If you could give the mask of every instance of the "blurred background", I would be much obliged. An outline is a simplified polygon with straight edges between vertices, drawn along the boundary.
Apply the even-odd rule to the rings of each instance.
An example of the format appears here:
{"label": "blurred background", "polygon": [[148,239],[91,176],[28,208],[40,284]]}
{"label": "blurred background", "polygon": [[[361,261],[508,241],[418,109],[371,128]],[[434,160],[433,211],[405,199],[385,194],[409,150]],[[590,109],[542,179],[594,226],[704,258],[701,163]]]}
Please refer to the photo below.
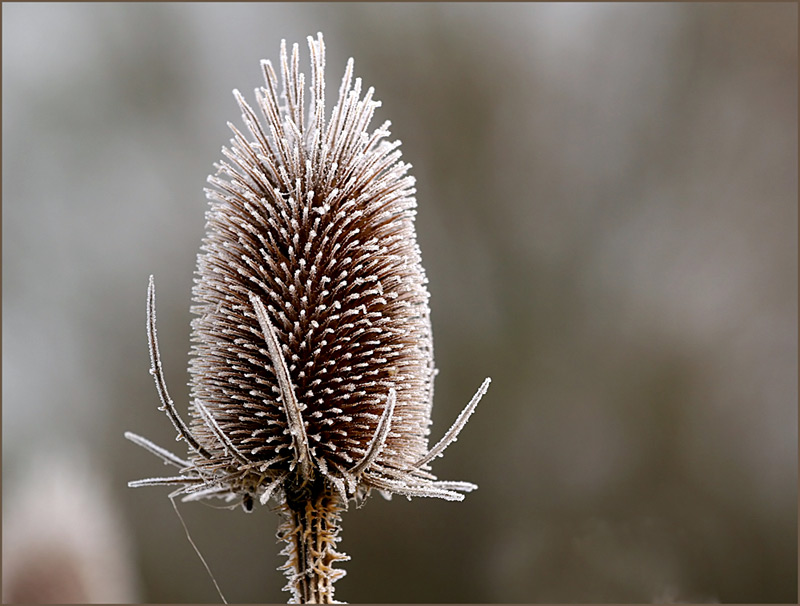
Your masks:
{"label": "blurred background", "polygon": [[[352,557],[336,597],[352,602],[788,602],[797,601],[798,210],[797,197],[797,4],[257,4],[3,4],[2,408],[4,596],[5,600],[211,602],[219,599],[167,499],[168,488],[129,490],[125,482],[166,472],[157,459],[122,438],[127,429],[170,447],[175,432],[161,411],[149,371],[144,313],[147,276],[156,275],[161,350],[172,397],[186,411],[191,282],[204,224],[206,178],[230,137],[225,121],[242,124],[230,90],[240,88],[248,99],[261,83],[259,59],[277,59],[281,37],[301,43],[301,66],[309,74],[306,36],[325,32],[330,103],[348,58],[383,103],[372,127],[388,118],[417,179],[418,235],[430,284],[438,375],[432,440],[437,441],[486,376],[494,383],[456,445],[433,468],[441,479],[475,481],[481,488],[462,503],[374,498],[345,514],[341,548]],[[275,515],[264,507],[250,515],[189,503],[179,508],[229,602],[285,602]],[[104,571],[98,588],[78,567]],[[58,564],[55,541],[67,555]],[[58,568],[76,562],[74,575]]]}

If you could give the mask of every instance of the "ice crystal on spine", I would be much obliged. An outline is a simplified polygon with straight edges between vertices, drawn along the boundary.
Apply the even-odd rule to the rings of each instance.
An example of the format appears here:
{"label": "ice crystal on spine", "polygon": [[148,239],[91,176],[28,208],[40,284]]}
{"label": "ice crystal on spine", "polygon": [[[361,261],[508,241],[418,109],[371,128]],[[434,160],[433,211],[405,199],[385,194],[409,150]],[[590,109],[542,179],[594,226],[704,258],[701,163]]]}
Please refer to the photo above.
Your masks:
{"label": "ice crystal on spine", "polygon": [[369,124],[378,105],[371,87],[363,94],[361,79],[353,77],[353,59],[349,59],[330,118],[325,115],[324,41],[308,37],[312,69],[308,103],[297,43],[288,55],[285,42],[281,44],[280,82],[270,61],[261,62],[266,86],[255,90],[255,109],[235,90],[246,131],[229,124],[234,136],[206,190],[211,206],[193,290],[190,424],[183,423],[165,388],[155,328],[154,285],[148,289],[148,328],[153,375],[165,410],[189,448],[187,461],[132,433],[127,437],[181,470],[178,476],[137,481],[130,485],[176,484],[185,501],[218,497],[241,503],[247,510],[276,496],[285,519],[278,533],[286,542],[288,588],[297,602],[330,601],[333,581],[345,574],[331,565],[347,557],[336,552],[339,512],[351,500],[361,501],[374,487],[383,493],[460,500],[475,484],[437,481],[429,465],[456,437],[489,385],[487,379],[448,432],[432,449],[428,447],[434,371],[427,287],[414,228],[415,188],[397,141],[389,142],[389,121],[370,133]]}

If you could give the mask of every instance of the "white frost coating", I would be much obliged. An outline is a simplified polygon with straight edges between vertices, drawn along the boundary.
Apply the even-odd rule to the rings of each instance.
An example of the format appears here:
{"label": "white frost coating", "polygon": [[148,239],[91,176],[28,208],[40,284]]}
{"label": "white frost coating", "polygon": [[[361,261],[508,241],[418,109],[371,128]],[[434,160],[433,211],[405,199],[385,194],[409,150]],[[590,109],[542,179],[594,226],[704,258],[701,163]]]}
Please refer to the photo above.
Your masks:
{"label": "white frost coating", "polygon": [[391,428],[392,416],[394,412],[396,403],[396,391],[393,386],[389,391],[385,408],[376,428],[374,437],[370,443],[364,456],[358,463],[349,470],[350,474],[357,476],[370,467],[379,455]]}
{"label": "white frost coating", "polygon": [[462,411],[444,437],[422,458],[415,463],[413,467],[417,468],[421,467],[437,457],[442,455],[444,450],[452,443],[456,441],[458,435],[465,425],[477,406],[480,400],[486,392],[491,382],[491,378],[486,378],[476,393],[468,404]]}
{"label": "white frost coating", "polygon": [[300,408],[296,398],[285,359],[264,305],[257,297],[251,295],[250,299],[263,332],[278,381],[286,414],[289,431],[292,436],[292,440],[302,477],[306,479],[311,479],[313,462],[309,450],[309,446]]}
{"label": "white frost coating", "polygon": [[191,450],[187,461],[133,434],[127,438],[179,469],[182,475],[163,480],[183,484],[182,493],[198,498],[237,495],[266,503],[272,493],[282,495],[291,469],[307,480],[318,472],[345,502],[374,488],[388,493],[459,500],[476,486],[467,482],[439,482],[426,467],[455,440],[489,386],[488,378],[437,445],[427,448],[435,373],[427,287],[414,227],[416,200],[411,165],[401,160],[400,141],[390,140],[389,121],[370,131],[369,125],[380,102],[354,73],[354,60],[348,60],[330,116],[326,116],[325,53],[322,35],[309,41],[311,72],[308,86],[300,68],[298,45],[281,45],[278,75],[269,60],[261,63],[265,85],[256,89],[252,107],[238,90],[232,92],[242,116],[242,128],[229,124],[232,138],[205,189],[211,205],[194,288],[191,383],[195,411],[187,427],[167,394],[155,331],[154,286],[148,288],[148,331],[153,373],[164,410]]}
{"label": "white frost coating", "polygon": [[125,438],[142,447],[159,457],[167,464],[171,464],[180,468],[185,468],[190,466],[190,463],[178,457],[172,453],[148,440],[138,435],[131,432],[125,432],[124,435]]}

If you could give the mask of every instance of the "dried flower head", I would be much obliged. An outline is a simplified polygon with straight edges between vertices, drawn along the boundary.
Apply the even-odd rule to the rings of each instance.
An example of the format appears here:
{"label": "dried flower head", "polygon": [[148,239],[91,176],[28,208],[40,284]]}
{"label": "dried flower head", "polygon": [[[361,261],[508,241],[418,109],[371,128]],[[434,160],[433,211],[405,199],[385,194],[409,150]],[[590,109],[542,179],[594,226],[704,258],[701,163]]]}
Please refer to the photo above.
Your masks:
{"label": "dried flower head", "polygon": [[399,141],[387,142],[389,121],[370,133],[368,127],[378,103],[353,75],[353,60],[349,59],[330,119],[325,112],[324,48],[322,35],[308,39],[312,65],[310,102],[306,111],[304,74],[299,72],[298,45],[288,57],[285,42],[281,46],[281,89],[270,61],[261,62],[267,86],[255,90],[257,112],[234,90],[248,133],[229,124],[234,136],[206,191],[211,204],[193,292],[190,423],[183,422],[168,394],[161,367],[155,324],[153,278],[148,289],[148,331],[153,375],[165,410],[190,450],[185,460],[132,433],[125,436],[181,470],[178,476],[130,482],[131,486],[177,484],[184,501],[220,497],[251,510],[255,501],[265,504],[274,495],[285,520],[278,533],[286,542],[288,586],[297,602],[330,601],[333,582],[345,573],[331,564],[347,557],[336,552],[339,510],[351,500],[361,501],[373,488],[383,493],[460,500],[475,484],[437,481],[429,466],[457,436],[488,387],[487,379],[447,433],[433,448],[428,448],[434,374],[428,294],[414,227],[414,181],[400,155]]}

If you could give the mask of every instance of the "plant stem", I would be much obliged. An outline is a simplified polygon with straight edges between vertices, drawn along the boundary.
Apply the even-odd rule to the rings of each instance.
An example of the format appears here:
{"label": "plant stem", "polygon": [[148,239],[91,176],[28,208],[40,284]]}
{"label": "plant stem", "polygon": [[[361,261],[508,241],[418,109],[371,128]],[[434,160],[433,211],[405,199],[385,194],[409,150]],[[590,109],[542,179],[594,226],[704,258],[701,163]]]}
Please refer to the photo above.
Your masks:
{"label": "plant stem", "polygon": [[328,487],[323,485],[306,499],[294,502],[287,500],[281,507],[280,512],[283,518],[276,535],[287,544],[280,554],[288,556],[286,564],[281,567],[289,580],[284,589],[293,592],[293,603],[334,603],[334,582],[347,573],[343,570],[333,568],[334,562],[349,560],[349,556],[335,550],[339,537],[342,504],[341,498]]}

